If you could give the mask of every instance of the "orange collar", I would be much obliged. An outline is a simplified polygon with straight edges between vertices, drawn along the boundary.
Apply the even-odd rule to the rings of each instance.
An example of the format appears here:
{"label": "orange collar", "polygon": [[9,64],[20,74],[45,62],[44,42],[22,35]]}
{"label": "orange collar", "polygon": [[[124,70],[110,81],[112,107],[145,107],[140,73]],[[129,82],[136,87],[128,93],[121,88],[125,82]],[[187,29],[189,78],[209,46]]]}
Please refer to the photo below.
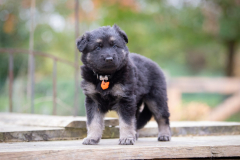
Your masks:
{"label": "orange collar", "polygon": [[110,77],[110,75],[98,75],[97,73],[97,80],[98,78],[101,82],[102,80],[101,87],[103,90],[110,88],[109,87],[110,82],[108,82],[108,81]]}
{"label": "orange collar", "polygon": [[103,80],[101,84],[101,88],[104,90],[109,88],[109,86],[110,82],[106,82]]}

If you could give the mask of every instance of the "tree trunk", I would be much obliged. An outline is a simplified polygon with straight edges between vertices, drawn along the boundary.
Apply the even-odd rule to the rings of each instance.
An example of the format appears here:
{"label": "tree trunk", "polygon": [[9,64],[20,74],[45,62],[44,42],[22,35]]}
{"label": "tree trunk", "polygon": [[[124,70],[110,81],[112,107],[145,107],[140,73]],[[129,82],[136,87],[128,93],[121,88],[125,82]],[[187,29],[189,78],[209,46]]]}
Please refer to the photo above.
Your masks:
{"label": "tree trunk", "polygon": [[227,44],[227,49],[228,51],[227,55],[227,59],[226,74],[229,78],[230,77],[234,76],[234,62],[235,50],[236,42],[234,41],[228,41]]}

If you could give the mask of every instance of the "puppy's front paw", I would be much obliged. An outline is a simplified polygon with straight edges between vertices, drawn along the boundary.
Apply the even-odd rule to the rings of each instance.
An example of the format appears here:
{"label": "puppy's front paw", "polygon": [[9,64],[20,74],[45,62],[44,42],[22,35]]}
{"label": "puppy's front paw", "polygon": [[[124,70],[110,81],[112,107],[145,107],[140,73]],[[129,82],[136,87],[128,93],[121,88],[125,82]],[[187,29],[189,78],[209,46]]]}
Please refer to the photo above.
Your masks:
{"label": "puppy's front paw", "polygon": [[135,141],[135,138],[120,138],[119,141],[119,145],[134,145]]}
{"label": "puppy's front paw", "polygon": [[87,137],[85,139],[84,137],[82,144],[85,145],[95,145],[99,143],[100,139],[101,138],[94,140],[96,139],[92,139]]}
{"label": "puppy's front paw", "polygon": [[171,139],[171,135],[166,135],[168,134],[163,135],[165,134],[159,134],[158,137],[158,141],[170,141]]}

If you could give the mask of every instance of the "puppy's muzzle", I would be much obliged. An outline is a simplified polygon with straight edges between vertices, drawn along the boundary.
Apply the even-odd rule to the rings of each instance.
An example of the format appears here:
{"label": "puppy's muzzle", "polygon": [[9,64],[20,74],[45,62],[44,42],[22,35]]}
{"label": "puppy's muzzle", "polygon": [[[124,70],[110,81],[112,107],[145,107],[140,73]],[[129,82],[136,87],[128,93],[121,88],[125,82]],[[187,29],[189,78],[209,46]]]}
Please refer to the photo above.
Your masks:
{"label": "puppy's muzzle", "polygon": [[113,61],[113,57],[108,57],[104,59],[106,60],[104,61],[108,62],[112,62]]}

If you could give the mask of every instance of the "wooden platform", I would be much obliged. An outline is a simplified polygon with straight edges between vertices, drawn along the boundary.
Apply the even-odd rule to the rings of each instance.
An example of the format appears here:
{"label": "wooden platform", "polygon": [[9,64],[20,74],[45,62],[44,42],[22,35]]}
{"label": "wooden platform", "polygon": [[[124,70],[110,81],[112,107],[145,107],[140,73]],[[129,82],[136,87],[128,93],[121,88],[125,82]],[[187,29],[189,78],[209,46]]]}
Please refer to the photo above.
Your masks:
{"label": "wooden platform", "polygon": [[[65,116],[67,117],[56,116],[36,115],[8,113],[0,113],[0,142],[20,142],[24,141],[28,142],[35,141],[42,141],[65,140],[72,140],[81,139],[87,136],[86,124],[86,117],[77,117]],[[236,122],[217,122],[194,121],[190,122],[171,122],[171,128],[172,136],[193,136],[226,135],[240,135],[240,123]],[[105,128],[102,139],[113,138],[118,138],[119,136],[118,120],[115,118],[105,118]],[[150,121],[143,129],[139,130],[139,137],[156,137],[158,133],[157,125],[155,121]]]}
{"label": "wooden platform", "polygon": [[151,121],[143,129],[139,130],[140,137],[135,145],[127,146],[122,146],[118,145],[119,130],[118,126],[118,119],[105,118],[105,129],[103,134],[103,138],[98,145],[90,146],[82,145],[82,138],[86,137],[86,117],[68,117],[36,115],[0,113],[0,143],[0,160],[5,159],[20,159],[24,160],[31,159],[56,159],[60,160],[71,159],[135,159],[172,158],[202,158],[207,157],[211,158],[216,157],[240,157],[240,123],[236,122],[171,122],[172,140],[169,142],[157,142],[157,124]]}
{"label": "wooden platform", "polygon": [[214,136],[192,137],[173,137],[170,142],[158,142],[156,138],[141,138],[137,141],[135,145],[125,146],[118,145],[118,139],[102,139],[98,145],[94,145],[90,146],[82,145],[82,140],[68,141],[35,142],[31,142],[9,143],[1,143],[0,148],[0,159],[18,159],[22,160],[35,159],[52,159],[56,160],[77,159],[140,159],[167,158],[182,158],[223,157],[240,157],[240,135],[236,136]]}
{"label": "wooden platform", "polygon": [[[6,113],[0,113],[0,142],[19,142],[24,141],[28,142],[33,141],[39,141],[62,140],[67,140],[80,139],[86,137],[87,133],[86,126],[86,117],[61,116],[44,115],[30,114]],[[105,128],[103,138],[114,138],[118,137],[118,129],[114,127],[118,125],[118,119],[114,118],[110,118],[106,117],[104,120]],[[117,133],[117,135],[114,134]]]}
{"label": "wooden platform", "polygon": [[[0,113],[0,122],[7,124],[19,125],[20,126],[29,126],[48,127],[53,127],[72,128],[86,128],[86,117],[82,117],[76,116],[78,117],[70,116],[63,116],[43,115],[33,114],[7,113]],[[118,121],[117,118],[112,118],[106,117],[104,122],[105,124],[105,126],[116,126],[118,125]]]}

